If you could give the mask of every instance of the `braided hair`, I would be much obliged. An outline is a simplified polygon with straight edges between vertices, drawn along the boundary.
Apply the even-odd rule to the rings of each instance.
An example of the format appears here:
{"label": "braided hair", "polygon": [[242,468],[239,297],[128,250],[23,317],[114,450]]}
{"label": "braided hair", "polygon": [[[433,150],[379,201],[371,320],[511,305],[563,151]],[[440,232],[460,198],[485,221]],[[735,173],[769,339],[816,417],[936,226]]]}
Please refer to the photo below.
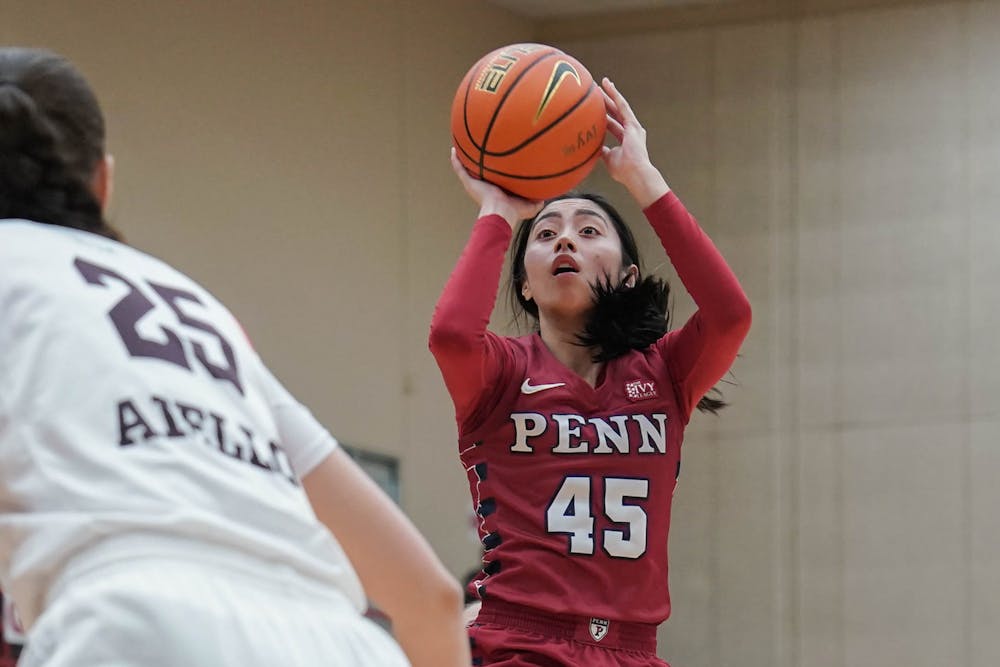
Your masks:
{"label": "braided hair", "polygon": [[[623,267],[633,264],[640,268],[640,273],[632,287],[626,279],[615,281],[609,276],[593,285],[594,306],[589,315],[583,331],[578,335],[578,344],[595,350],[591,359],[596,362],[605,362],[624,355],[630,351],[645,349],[661,338],[669,329],[671,311],[669,303],[670,288],[667,282],[656,276],[641,276],[641,259],[635,238],[617,209],[603,196],[591,193],[569,193],[546,201],[546,205],[554,201],[571,198],[591,201],[607,213],[621,241]],[[533,318],[536,331],[538,324],[538,308],[535,302],[524,297],[521,289],[526,279],[524,259],[534,219],[525,219],[520,224],[513,240],[509,289],[512,310],[517,320],[523,312]],[[697,408],[701,411],[715,414],[726,405],[718,389],[713,389],[698,401]]]}
{"label": "braided hair", "polygon": [[80,73],[64,58],[44,50],[10,47],[0,49],[0,219],[17,218],[89,231],[118,240],[120,235],[103,219],[100,203],[91,186],[96,169],[105,156],[105,132],[104,119],[94,93]]}

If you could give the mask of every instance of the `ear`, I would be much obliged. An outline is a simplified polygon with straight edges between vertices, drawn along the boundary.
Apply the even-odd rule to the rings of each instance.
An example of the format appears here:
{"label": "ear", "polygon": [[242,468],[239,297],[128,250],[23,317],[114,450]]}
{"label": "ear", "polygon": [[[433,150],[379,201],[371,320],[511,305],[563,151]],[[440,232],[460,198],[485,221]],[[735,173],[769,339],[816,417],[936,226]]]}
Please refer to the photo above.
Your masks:
{"label": "ear", "polygon": [[106,211],[110,203],[113,190],[114,164],[114,157],[106,153],[102,160],[99,161],[95,169],[91,184],[92,190],[98,201],[102,211],[102,213]]}
{"label": "ear", "polygon": [[532,301],[532,294],[530,286],[526,280],[522,283],[521,290],[521,294],[523,298],[527,301]]}
{"label": "ear", "polygon": [[631,264],[623,271],[623,277],[626,287],[631,288],[635,287],[638,281],[638,275],[639,273],[637,265]]}

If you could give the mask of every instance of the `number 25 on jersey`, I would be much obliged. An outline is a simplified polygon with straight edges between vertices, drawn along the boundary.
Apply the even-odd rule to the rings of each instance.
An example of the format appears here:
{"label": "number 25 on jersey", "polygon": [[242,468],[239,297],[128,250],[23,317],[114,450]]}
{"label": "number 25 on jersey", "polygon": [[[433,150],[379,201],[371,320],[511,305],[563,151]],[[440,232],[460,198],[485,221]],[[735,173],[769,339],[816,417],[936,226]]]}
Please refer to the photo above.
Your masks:
{"label": "number 25 on jersey", "polygon": [[[135,283],[112,269],[77,258],[74,263],[77,270],[88,284],[107,287],[109,280],[120,283],[129,291],[108,313],[130,356],[158,359],[189,370],[191,365],[180,336],[172,329],[165,326],[161,328],[164,340],[160,341],[143,337],[137,329],[139,321],[158,306]],[[231,383],[242,395],[243,389],[239,377],[235,355],[232,346],[212,324],[193,317],[182,309],[181,303],[203,305],[201,299],[191,292],[146,280],[146,284],[172,312],[181,326],[201,332],[217,341],[225,360],[225,364],[216,364],[209,360],[204,345],[193,338],[190,342],[194,355],[198,362],[213,378]]]}

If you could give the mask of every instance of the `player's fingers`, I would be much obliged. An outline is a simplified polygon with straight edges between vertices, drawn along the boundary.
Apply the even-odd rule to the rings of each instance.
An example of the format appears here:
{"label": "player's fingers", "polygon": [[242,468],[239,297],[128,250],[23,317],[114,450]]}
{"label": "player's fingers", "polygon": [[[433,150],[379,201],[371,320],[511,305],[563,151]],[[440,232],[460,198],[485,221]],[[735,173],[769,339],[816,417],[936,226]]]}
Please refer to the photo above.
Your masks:
{"label": "player's fingers", "polygon": [[606,115],[607,129],[620,143],[623,139],[624,135],[624,128],[618,121],[609,114]]}
{"label": "player's fingers", "polygon": [[614,100],[610,97],[606,91],[602,87],[601,91],[605,104],[606,112],[610,115],[616,117],[620,117],[620,112]]}
{"label": "player's fingers", "polygon": [[638,120],[626,99],[620,92],[612,81],[605,76],[602,82],[602,87],[618,109],[623,125],[634,123],[638,124]]}

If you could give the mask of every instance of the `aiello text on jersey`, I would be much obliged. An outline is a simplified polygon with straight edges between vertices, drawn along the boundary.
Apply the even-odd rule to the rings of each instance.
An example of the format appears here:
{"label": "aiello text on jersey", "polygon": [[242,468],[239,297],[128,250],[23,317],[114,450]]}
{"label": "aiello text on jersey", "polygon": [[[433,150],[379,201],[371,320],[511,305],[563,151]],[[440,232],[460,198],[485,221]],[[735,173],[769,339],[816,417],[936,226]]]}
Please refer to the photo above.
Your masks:
{"label": "aiello text on jersey", "polygon": [[298,480],[293,471],[288,458],[281,446],[272,441],[263,444],[255,433],[247,427],[236,423],[215,411],[182,402],[152,396],[144,405],[131,399],[123,399],[117,403],[118,418],[119,446],[126,447],[155,438],[200,440],[222,454],[231,458],[283,477],[293,484],[298,486]]}

